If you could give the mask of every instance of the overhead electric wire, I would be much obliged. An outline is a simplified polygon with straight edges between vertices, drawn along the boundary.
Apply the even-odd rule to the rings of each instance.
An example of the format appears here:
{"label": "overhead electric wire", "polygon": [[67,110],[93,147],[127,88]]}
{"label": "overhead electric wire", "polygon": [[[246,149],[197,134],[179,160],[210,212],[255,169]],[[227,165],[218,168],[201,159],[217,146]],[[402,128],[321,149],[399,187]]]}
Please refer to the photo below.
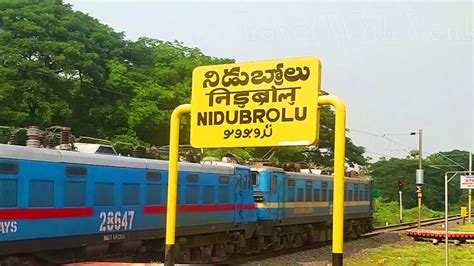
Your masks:
{"label": "overhead electric wire", "polygon": [[[353,131],[356,132],[381,138],[382,138],[388,141],[401,146],[407,148],[414,150],[416,150],[417,149],[413,147],[394,140],[386,136],[389,135],[403,135],[401,134],[386,134],[380,135],[369,132],[364,131],[355,129],[349,129],[348,127],[349,132]],[[445,155],[441,152],[438,152],[434,154],[438,154],[465,170],[467,169],[462,165]],[[427,152],[422,152],[422,154],[427,155],[431,155]],[[410,134],[404,134],[407,135],[412,135]]]}

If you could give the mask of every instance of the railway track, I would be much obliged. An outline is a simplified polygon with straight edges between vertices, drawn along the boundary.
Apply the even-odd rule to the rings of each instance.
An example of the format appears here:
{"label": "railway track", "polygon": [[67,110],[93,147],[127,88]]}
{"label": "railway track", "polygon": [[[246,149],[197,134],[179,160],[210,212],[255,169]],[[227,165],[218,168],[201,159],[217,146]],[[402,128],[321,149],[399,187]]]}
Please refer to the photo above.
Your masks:
{"label": "railway track", "polygon": [[[276,251],[270,251],[258,254],[245,255],[241,257],[232,258],[223,263],[236,264],[243,264],[255,261],[262,260],[273,257],[276,257],[299,252],[319,248],[328,245],[332,243],[330,240],[325,242],[320,242],[309,244],[304,246]],[[409,222],[407,223],[397,224],[379,227],[375,228],[372,232],[364,234],[357,238],[352,240],[363,238],[367,238],[386,233],[400,231],[417,227],[419,223],[415,222]],[[421,221],[421,227],[437,224],[444,222],[444,218],[433,218],[431,219],[426,219]],[[459,215],[448,216],[448,221],[454,221],[460,219]]]}

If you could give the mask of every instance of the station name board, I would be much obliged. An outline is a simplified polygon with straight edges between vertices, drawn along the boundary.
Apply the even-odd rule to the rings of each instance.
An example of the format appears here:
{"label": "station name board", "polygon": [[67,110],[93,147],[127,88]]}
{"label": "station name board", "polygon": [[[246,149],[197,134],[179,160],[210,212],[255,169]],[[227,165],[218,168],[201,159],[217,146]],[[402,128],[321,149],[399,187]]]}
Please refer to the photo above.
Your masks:
{"label": "station name board", "polygon": [[297,58],[245,63],[208,66],[197,67],[193,72],[191,110],[191,145],[198,148],[229,147],[287,146],[296,145],[309,145],[317,141],[319,129],[318,96],[320,92],[321,66],[319,59],[312,57]]}

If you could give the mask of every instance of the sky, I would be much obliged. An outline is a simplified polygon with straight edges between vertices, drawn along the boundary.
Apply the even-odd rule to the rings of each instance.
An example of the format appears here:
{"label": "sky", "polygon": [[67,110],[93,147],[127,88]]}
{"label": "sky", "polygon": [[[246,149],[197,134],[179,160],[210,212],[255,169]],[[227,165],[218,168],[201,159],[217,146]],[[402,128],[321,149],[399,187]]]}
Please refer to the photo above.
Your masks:
{"label": "sky", "polygon": [[391,2],[315,1],[311,2],[279,1],[275,2],[237,1],[168,2],[156,1],[100,1],[66,0],[76,10],[86,13],[120,32],[124,32],[127,39],[135,40],[143,36],[170,41],[177,40],[190,47],[199,47],[205,54],[217,57],[232,58],[239,62],[306,56],[318,56],[322,62],[322,89],[343,99],[347,106],[347,121],[348,135],[356,144],[366,147],[367,155],[375,159],[381,157],[405,157],[408,151],[418,147],[418,136],[409,134],[423,128],[423,145],[424,157],[435,152],[457,149],[474,151],[473,26],[472,14],[474,10],[472,2]]}

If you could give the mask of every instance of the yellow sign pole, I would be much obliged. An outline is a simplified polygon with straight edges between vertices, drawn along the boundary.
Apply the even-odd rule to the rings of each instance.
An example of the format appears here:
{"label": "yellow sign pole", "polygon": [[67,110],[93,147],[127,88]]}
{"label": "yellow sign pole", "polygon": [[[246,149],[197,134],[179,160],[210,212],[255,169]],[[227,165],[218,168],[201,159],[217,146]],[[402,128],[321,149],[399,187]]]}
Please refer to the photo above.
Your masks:
{"label": "yellow sign pole", "polygon": [[334,178],[333,226],[332,259],[332,265],[336,266],[343,265],[343,245],[344,223],[344,183],[345,161],[345,145],[346,139],[345,135],[346,125],[346,107],[344,101],[337,96],[329,95],[325,95],[323,96],[319,96],[318,101],[318,105],[332,105],[335,109],[335,129]]}
{"label": "yellow sign pole", "polygon": [[182,115],[191,111],[191,104],[183,104],[175,108],[171,116],[170,127],[169,163],[168,180],[167,212],[166,227],[166,237],[165,260],[165,265],[174,265],[174,256],[175,234],[176,225],[177,207],[178,177],[178,163],[179,141],[179,135],[180,119]]}

